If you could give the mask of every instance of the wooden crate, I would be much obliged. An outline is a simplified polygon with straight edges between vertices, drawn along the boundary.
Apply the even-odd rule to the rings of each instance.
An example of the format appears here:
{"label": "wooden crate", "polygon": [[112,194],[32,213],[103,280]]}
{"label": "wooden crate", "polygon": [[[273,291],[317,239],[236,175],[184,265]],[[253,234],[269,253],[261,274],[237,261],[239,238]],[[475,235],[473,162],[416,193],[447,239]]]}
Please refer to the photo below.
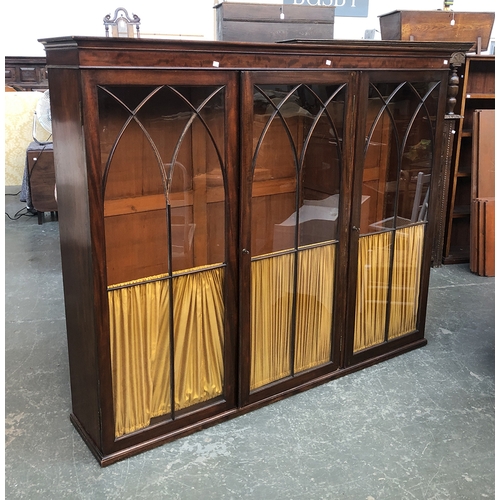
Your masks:
{"label": "wooden crate", "polygon": [[226,41],[265,42],[273,42],[296,39],[333,39],[335,7],[309,6],[274,4],[260,4],[224,2],[214,6],[216,13],[216,39]]}
{"label": "wooden crate", "polygon": [[398,10],[379,16],[382,40],[403,40],[426,41],[450,41],[477,42],[479,37],[481,40],[481,51],[487,50],[489,43],[493,24],[495,16],[494,12],[465,12],[443,11],[402,11]]}

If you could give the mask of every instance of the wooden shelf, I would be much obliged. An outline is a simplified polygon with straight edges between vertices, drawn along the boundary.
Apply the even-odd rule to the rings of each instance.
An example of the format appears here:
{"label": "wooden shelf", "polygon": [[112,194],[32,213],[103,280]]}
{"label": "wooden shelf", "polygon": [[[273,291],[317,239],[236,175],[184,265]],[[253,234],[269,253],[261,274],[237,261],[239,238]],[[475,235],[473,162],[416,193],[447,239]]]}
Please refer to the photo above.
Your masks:
{"label": "wooden shelf", "polygon": [[470,100],[477,99],[495,99],[495,95],[490,93],[485,94],[481,93],[474,93],[470,94],[467,94],[466,99]]}
{"label": "wooden shelf", "polygon": [[459,218],[466,217],[470,215],[470,205],[464,205],[460,206],[456,206],[454,207],[454,211],[452,216],[455,218]]}
{"label": "wooden shelf", "polygon": [[443,264],[454,264],[465,263],[469,261],[469,252],[470,254],[469,248],[451,248],[448,256],[443,259]]}
{"label": "wooden shelf", "polygon": [[450,186],[448,195],[447,216],[445,232],[443,255],[443,263],[468,262],[470,249],[470,222],[472,178],[474,113],[476,109],[495,109],[495,55],[485,55],[467,54],[465,63],[461,68],[461,82],[457,99],[460,106],[458,112],[461,117],[458,121],[457,133],[455,137],[454,152],[452,158],[450,176]]}

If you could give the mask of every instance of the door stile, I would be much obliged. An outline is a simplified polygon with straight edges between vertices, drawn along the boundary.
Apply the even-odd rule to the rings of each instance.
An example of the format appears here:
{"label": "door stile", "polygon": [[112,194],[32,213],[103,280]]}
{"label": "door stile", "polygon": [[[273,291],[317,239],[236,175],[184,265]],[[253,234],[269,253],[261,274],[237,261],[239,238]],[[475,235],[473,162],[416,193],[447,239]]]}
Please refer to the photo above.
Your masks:
{"label": "door stile", "polygon": [[227,223],[226,230],[226,249],[227,263],[225,279],[226,281],[224,298],[227,312],[225,316],[225,338],[224,363],[226,376],[224,382],[227,405],[233,407],[238,407],[238,388],[239,384],[238,361],[239,335],[238,306],[239,275],[238,270],[239,257],[238,253],[239,201],[240,170],[239,165],[239,146],[237,142],[237,133],[239,113],[237,104],[239,97],[239,84],[237,72],[230,72],[226,86],[226,102],[225,143],[226,187],[227,199],[225,209],[225,215]]}
{"label": "door stile", "polygon": [[[437,214],[429,219],[425,244],[423,254],[422,269],[427,269],[428,271],[422,273],[420,284],[420,289],[426,291],[429,289],[430,272],[432,261],[432,250],[434,237],[437,232],[439,207],[440,203],[440,195],[439,184],[443,181],[438,178],[441,174],[443,151],[443,142],[441,139],[444,133],[445,123],[444,117],[446,112],[446,107],[448,91],[449,75],[449,71],[442,71],[441,76],[439,106],[437,113],[438,118],[436,122],[435,141],[435,153],[433,159],[431,183],[430,185],[429,214]],[[425,328],[428,297],[428,292],[422,294],[417,319],[417,326],[423,338]]]}
{"label": "door stile", "polygon": [[[341,182],[343,188],[341,205],[342,210],[339,214],[339,262],[345,263],[337,268],[338,277],[335,281],[335,294],[338,312],[348,310],[350,286],[349,288],[352,256],[351,252],[353,232],[352,215],[355,197],[354,187],[355,183],[355,163],[357,143],[349,138],[358,137],[359,122],[362,116],[359,111],[359,98],[360,72],[351,72],[349,80],[349,86],[348,99],[346,105],[346,132],[345,137],[349,139],[345,141],[344,150],[344,165]],[[333,359],[336,370],[344,368],[345,362],[347,345],[349,341],[348,314],[337,313],[334,317],[334,345],[337,351],[333,353]]]}
{"label": "door stile", "polygon": [[[94,296],[94,307],[96,311],[96,325],[98,349],[98,367],[100,384],[98,396],[100,400],[100,438],[102,442],[102,447],[105,452],[113,450],[114,446],[114,414],[113,403],[111,355],[109,331],[109,308],[107,295],[100,292],[106,289],[106,259],[101,257],[105,255],[104,202],[104,194],[102,190],[100,163],[100,141],[98,133],[99,127],[99,118],[97,88],[97,77],[93,71],[82,71],[82,107],[88,111],[82,117],[86,147],[87,168],[91,171],[86,173],[89,183],[89,203],[91,240],[93,244],[92,257]],[[100,242],[101,246],[97,247]]]}
{"label": "door stile", "polygon": [[252,178],[251,164],[252,160],[252,144],[246,138],[246,133],[252,129],[253,107],[253,102],[248,96],[252,96],[253,92],[252,83],[252,73],[243,70],[240,75],[240,118],[239,122],[240,130],[239,136],[240,158],[240,229],[238,249],[239,257],[239,351],[239,378],[238,401],[239,407],[246,406],[249,402],[250,372],[250,355],[251,351],[250,338],[250,303],[247,289],[250,282],[251,250],[251,207],[250,202],[251,198]]}
{"label": "door stile", "polygon": [[364,96],[368,94],[368,80],[366,72],[360,71],[357,75],[357,97],[354,109],[357,133],[353,135],[356,139],[353,149],[352,190],[352,204],[348,229],[349,233],[348,244],[347,273],[346,279],[347,289],[345,308],[346,312],[345,325],[345,339],[341,365],[343,367],[349,366],[354,340],[353,335],[354,327],[358,248],[360,230],[361,208],[359,201],[361,197],[361,190],[363,171],[363,153],[365,142],[365,134],[360,132],[366,130],[366,105]]}

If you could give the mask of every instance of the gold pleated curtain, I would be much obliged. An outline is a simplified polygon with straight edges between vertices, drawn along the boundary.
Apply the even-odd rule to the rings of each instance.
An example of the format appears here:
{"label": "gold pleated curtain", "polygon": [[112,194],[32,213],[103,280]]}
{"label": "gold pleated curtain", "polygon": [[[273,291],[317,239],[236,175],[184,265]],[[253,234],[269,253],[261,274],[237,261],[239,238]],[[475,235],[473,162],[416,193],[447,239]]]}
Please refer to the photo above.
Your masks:
{"label": "gold pleated curtain", "polygon": [[421,224],[396,230],[391,297],[391,306],[388,337],[390,339],[398,337],[416,329],[420,284],[421,268],[425,225]]}
{"label": "gold pleated curtain", "polygon": [[171,412],[170,350],[170,278],[172,282],[173,293],[174,361],[174,378],[175,410],[179,410],[221,395],[223,388],[223,320],[224,316],[223,289],[224,268],[197,268],[195,272],[171,278],[159,276],[113,286],[108,292],[110,319],[110,340],[116,437],[136,431],[149,425],[152,418]]}
{"label": "gold pleated curtain", "polygon": [[354,352],[384,342],[385,322],[389,276],[390,248],[392,232],[381,232],[359,238],[356,307],[356,315],[354,333]]}
{"label": "gold pleated curtain", "polygon": [[[392,232],[388,231],[360,237],[359,242],[356,308],[354,338],[354,352],[383,343],[385,339],[385,326],[388,303],[390,257]],[[395,233],[389,321],[388,338],[392,339],[414,331],[417,325],[418,303],[425,224],[421,224],[398,229]]]}
{"label": "gold pleated curtain", "polygon": [[297,308],[296,321],[295,356],[294,369],[296,373],[329,362],[331,357],[334,284],[335,254],[336,245],[329,245],[300,251],[298,258]]}
{"label": "gold pleated curtain", "polygon": [[[291,375],[290,353],[292,324],[292,313],[294,294],[294,267],[295,253],[277,255],[271,254],[252,262],[251,273],[251,366],[250,389],[253,390],[280,379]],[[331,340],[335,258],[335,244],[330,244],[299,251],[296,299],[296,319],[294,365],[294,371],[299,372],[328,362],[331,357]]]}

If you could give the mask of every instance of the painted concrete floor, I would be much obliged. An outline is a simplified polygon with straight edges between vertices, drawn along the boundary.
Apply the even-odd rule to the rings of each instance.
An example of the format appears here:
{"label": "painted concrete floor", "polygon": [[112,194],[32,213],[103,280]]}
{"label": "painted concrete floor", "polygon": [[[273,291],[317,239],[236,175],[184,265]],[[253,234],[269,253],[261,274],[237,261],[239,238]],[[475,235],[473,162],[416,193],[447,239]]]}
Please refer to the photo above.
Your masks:
{"label": "painted concrete floor", "polygon": [[[42,226],[33,215],[12,221],[5,217],[5,322],[5,412],[6,416],[5,489],[6,499],[170,499],[357,500],[494,499],[494,278],[482,278],[470,273],[466,264],[432,269],[425,347],[345,377],[103,469],[97,463],[69,421],[70,397],[58,231],[58,223],[47,216]],[[23,206],[16,196],[6,196],[6,211],[12,215]]]}

